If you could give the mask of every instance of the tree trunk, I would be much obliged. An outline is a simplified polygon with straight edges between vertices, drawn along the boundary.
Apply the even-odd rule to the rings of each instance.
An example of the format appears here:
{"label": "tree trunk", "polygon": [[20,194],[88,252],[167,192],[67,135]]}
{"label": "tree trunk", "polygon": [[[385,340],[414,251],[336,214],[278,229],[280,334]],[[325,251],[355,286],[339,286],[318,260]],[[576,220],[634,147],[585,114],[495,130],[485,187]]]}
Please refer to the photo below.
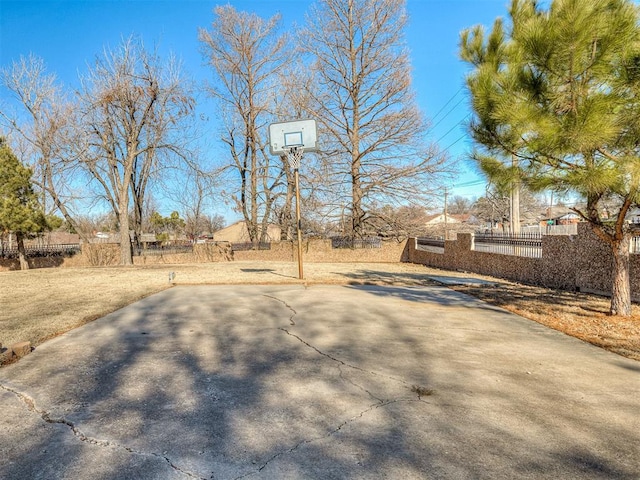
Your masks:
{"label": "tree trunk", "polygon": [[354,155],[351,166],[352,196],[352,227],[351,236],[354,238],[362,238],[364,233],[364,227],[363,222],[365,214],[362,206],[363,194],[360,173],[361,166],[359,157]]}
{"label": "tree trunk", "polygon": [[19,261],[21,270],[27,270],[30,268],[26,257],[26,253],[25,249],[23,236],[20,232],[16,232],[16,240],[17,244]]}
{"label": "tree trunk", "polygon": [[611,244],[614,263],[612,293],[610,311],[610,315],[631,316],[631,310],[630,275],[630,262],[629,243],[630,239],[629,235],[624,235],[621,240],[616,240]]}
{"label": "tree trunk", "polygon": [[[136,251],[140,251],[142,248],[142,218],[143,214],[142,209],[142,199],[138,199],[134,201],[133,210],[133,247]],[[135,190],[134,192],[134,199],[135,197]]]}
{"label": "tree trunk", "polygon": [[119,216],[120,251],[121,257],[121,265],[133,265],[133,261],[131,243],[129,231],[128,195],[128,189],[124,187],[122,195],[128,198],[121,198],[119,204],[120,209]]}

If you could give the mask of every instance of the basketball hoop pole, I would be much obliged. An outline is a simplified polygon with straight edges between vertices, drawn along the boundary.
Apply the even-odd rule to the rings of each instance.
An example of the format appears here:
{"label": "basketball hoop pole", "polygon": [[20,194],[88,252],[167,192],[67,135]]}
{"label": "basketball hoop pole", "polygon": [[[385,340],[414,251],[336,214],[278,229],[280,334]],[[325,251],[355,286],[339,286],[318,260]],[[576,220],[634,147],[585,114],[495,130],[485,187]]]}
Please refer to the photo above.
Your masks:
{"label": "basketball hoop pole", "polygon": [[293,167],[294,171],[296,200],[296,209],[299,279],[303,280],[304,276],[303,272],[302,249],[302,233],[300,213],[299,168],[304,151],[310,152],[314,152],[318,151],[317,139],[317,127],[315,119],[301,119],[289,121],[273,123],[269,125],[269,145],[270,153],[275,156],[286,157],[289,164],[287,168]]}
{"label": "basketball hoop pole", "polygon": [[299,168],[303,153],[303,148],[293,147],[289,150],[288,155],[289,159],[293,166],[294,170],[295,187],[296,197],[296,209],[297,231],[298,255],[298,261],[299,279],[304,280],[302,250],[302,236],[301,225],[300,204],[299,181]]}
{"label": "basketball hoop pole", "polygon": [[299,279],[303,280],[304,276],[303,271],[302,248],[301,218],[300,217],[300,206],[299,183],[299,176],[298,167],[294,171],[295,182],[296,196],[296,206],[297,228],[298,255]]}

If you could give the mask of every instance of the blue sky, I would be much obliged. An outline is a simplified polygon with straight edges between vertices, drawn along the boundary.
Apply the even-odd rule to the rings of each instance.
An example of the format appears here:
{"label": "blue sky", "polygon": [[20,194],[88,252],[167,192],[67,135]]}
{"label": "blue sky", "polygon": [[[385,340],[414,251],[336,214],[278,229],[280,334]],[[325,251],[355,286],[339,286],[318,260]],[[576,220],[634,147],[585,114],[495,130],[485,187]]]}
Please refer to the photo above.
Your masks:
{"label": "blue sky", "polygon": [[[51,73],[55,73],[60,81],[71,88],[78,84],[78,73],[86,73],[86,66],[107,47],[116,47],[124,37],[134,34],[141,36],[147,46],[157,44],[162,54],[172,52],[182,59],[185,71],[200,82],[211,77],[211,70],[204,65],[197,36],[198,28],[209,26],[213,18],[212,11],[215,5],[229,3],[239,10],[253,11],[264,17],[279,13],[283,16],[283,29],[302,22],[312,0],[174,0],[0,0],[0,66],[6,66],[23,55],[33,53],[44,59]],[[414,86],[419,104],[427,118],[433,119],[432,137],[455,158],[460,158],[461,173],[451,187],[452,194],[471,198],[484,194],[484,180],[473,172],[473,166],[463,160],[471,147],[462,124],[469,114],[468,102],[463,85],[466,66],[458,60],[457,50],[460,30],[478,24],[491,25],[497,16],[506,16],[508,0],[408,0],[409,23],[406,36],[412,59]]]}

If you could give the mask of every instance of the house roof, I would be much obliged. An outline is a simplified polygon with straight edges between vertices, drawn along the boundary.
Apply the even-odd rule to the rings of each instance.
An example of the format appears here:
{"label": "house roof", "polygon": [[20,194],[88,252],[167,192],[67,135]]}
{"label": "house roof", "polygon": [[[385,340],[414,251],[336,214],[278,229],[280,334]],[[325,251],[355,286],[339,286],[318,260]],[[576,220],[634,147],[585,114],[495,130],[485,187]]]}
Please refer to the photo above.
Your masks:
{"label": "house roof", "polygon": [[[249,234],[244,220],[240,220],[213,233],[214,239],[218,241],[243,242],[249,241]],[[267,228],[267,234],[271,241],[278,241],[280,237],[280,226],[273,224],[269,224]]]}
{"label": "house roof", "polygon": [[[447,214],[447,223],[467,223],[471,222],[475,220],[474,216],[470,214]],[[444,215],[443,213],[436,214],[428,215],[427,214],[425,224],[430,225],[436,224],[440,224],[445,222]]]}

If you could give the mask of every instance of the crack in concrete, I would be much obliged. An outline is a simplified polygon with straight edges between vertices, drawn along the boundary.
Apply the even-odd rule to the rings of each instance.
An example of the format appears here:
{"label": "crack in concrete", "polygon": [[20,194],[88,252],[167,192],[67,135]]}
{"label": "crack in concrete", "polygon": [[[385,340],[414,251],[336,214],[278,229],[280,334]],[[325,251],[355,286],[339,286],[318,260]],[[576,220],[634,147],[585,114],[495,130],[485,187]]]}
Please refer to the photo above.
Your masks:
{"label": "crack in concrete", "polygon": [[342,369],[342,365],[338,365],[338,369],[340,378],[349,383],[363,392],[369,395],[370,397],[378,402],[384,402],[384,400],[378,397],[377,397],[371,392],[362,386],[363,385],[358,384],[349,378],[345,376],[343,371]]}
{"label": "crack in concrete", "polygon": [[64,418],[53,418],[50,412],[38,408],[33,398],[13,388],[0,384],[0,388],[8,392],[13,394],[26,406],[27,410],[40,416],[45,423],[63,425],[69,428],[75,437],[82,442],[97,446],[124,450],[130,454],[142,456],[150,456],[164,461],[174,470],[190,478],[201,480],[207,480],[190,472],[182,469],[170,460],[167,456],[151,452],[151,453],[139,451],[129,447],[113,442],[102,440],[87,436],[72,422]]}
{"label": "crack in concrete", "polygon": [[289,319],[290,325],[295,325],[294,317],[297,315],[297,311],[290,306],[287,302],[281,299],[274,296],[268,295],[263,295],[264,297],[272,299],[282,304],[288,309],[292,312],[292,313]]}
{"label": "crack in concrete", "polygon": [[[324,435],[311,439],[302,440],[287,450],[275,454],[264,462],[258,469],[236,478],[237,480],[257,474],[263,470],[274,460],[286,454],[292,453],[303,446],[333,436],[346,426],[355,422],[371,411],[399,402],[414,402],[429,403],[419,399],[402,399],[384,400],[376,396],[370,391],[346,377],[342,367],[345,367],[371,375],[377,376],[408,385],[404,380],[364,369],[355,365],[350,364],[320,350],[285,328],[278,328],[288,335],[293,337],[309,348],[338,364],[339,377],[364,392],[376,402],[358,414],[342,422],[335,428]],[[49,412],[39,409],[32,398],[25,394],[7,386],[0,384],[0,388],[13,394],[26,406],[29,411],[38,414],[46,423],[66,425],[77,439],[89,444],[123,450],[133,455],[150,456],[164,461],[174,470],[190,478],[201,480],[208,480],[191,472],[182,469],[171,461],[169,457],[160,454],[144,452],[113,442],[102,440],[87,436],[72,422],[64,418],[53,418]],[[296,310],[284,300],[270,295],[262,295],[282,304],[292,312],[289,318],[290,325],[296,325],[294,318],[297,314]]]}
{"label": "crack in concrete", "polygon": [[[357,366],[349,364],[320,350],[307,342],[297,335],[292,333],[285,328],[280,327],[279,329],[285,332],[286,334],[295,338],[306,346],[314,350],[319,354],[343,366],[369,374],[389,379],[408,385],[408,383],[400,379],[379,374],[375,372],[367,371]],[[285,301],[277,297],[269,295],[263,295],[263,296],[274,300],[282,304],[293,313],[291,314],[289,320],[291,326],[296,325],[294,318],[297,314],[297,311]],[[364,391],[377,401],[383,401],[370,392],[359,385],[348,379],[343,376],[343,372],[339,365],[340,377]]]}
{"label": "crack in concrete", "polygon": [[309,348],[315,351],[320,355],[325,357],[339,364],[344,366],[367,374],[384,378],[397,382],[410,387],[411,385],[407,382],[399,378],[391,376],[378,373],[373,371],[369,371],[362,368],[358,366],[347,363],[342,360],[320,350],[303,339],[299,336],[291,332],[285,328],[280,327],[279,330],[281,330],[288,335],[293,337]]}
{"label": "crack in concrete", "polygon": [[265,461],[257,470],[235,478],[234,480],[238,480],[259,474],[262,471],[273,461],[282,456],[293,453],[298,449],[306,445],[332,437],[345,427],[357,421],[363,417],[368,413],[374,410],[385,407],[392,404],[403,402],[417,402],[420,400],[414,399],[395,399],[393,400],[381,401],[371,405],[366,409],[354,416],[342,422],[335,428],[329,431],[325,434],[311,439],[302,440],[290,448],[275,454]]}
{"label": "crack in concrete", "polygon": [[[355,422],[363,417],[368,413],[379,408],[382,408],[395,403],[404,402],[416,402],[431,405],[419,396],[411,399],[404,398],[387,400],[383,400],[361,385],[346,377],[342,367],[352,369],[366,374],[384,378],[409,386],[408,382],[398,378],[380,374],[376,372],[366,370],[358,366],[350,364],[331,355],[322,351],[297,335],[284,328],[278,328],[300,342],[320,355],[325,357],[338,364],[337,368],[339,372],[340,378],[351,384],[366,394],[376,402],[358,414],[342,422],[335,428],[324,435],[311,439],[302,440],[290,448],[275,454],[268,459],[256,470],[235,478],[235,480],[243,479],[252,476],[257,475],[267,467],[271,462],[284,455],[292,453],[301,447],[330,437],[339,432],[342,428]],[[283,303],[287,304],[274,297],[270,297]],[[294,311],[288,304],[287,307]]]}

